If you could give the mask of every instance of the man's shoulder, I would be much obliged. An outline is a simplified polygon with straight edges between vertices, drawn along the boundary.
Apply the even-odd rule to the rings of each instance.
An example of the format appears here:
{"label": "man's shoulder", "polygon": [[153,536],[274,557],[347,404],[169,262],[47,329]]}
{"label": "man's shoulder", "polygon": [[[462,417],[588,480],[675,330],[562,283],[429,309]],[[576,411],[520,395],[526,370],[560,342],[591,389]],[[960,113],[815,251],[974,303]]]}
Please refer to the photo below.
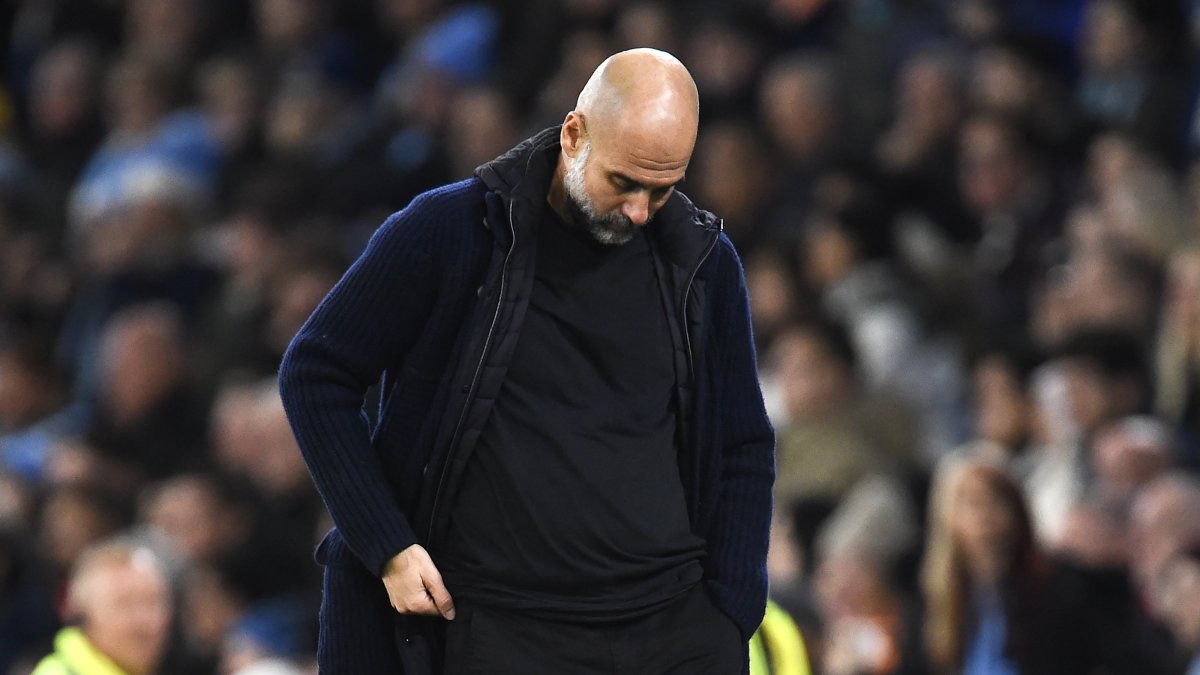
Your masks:
{"label": "man's shoulder", "polygon": [[32,672],[32,675],[70,675],[71,671],[68,668],[57,655],[52,654],[43,658]]}
{"label": "man's shoulder", "polygon": [[478,211],[484,207],[484,195],[488,189],[478,177],[472,177],[431,189],[416,196],[400,213],[413,212],[425,215],[444,214],[452,216],[468,210]]}
{"label": "man's shoulder", "polygon": [[735,276],[739,276],[742,269],[742,260],[740,255],[732,241],[723,229],[718,232],[712,252],[707,262],[710,266],[710,276],[717,276],[726,281]]}
{"label": "man's shoulder", "polygon": [[[379,228],[377,235],[384,246],[401,245],[436,246],[437,240],[464,243],[483,236],[486,231],[483,223],[487,210],[485,198],[486,188],[478,178],[471,178],[431,189],[416,196],[402,209],[390,215]],[[458,249],[455,245],[447,250]]]}

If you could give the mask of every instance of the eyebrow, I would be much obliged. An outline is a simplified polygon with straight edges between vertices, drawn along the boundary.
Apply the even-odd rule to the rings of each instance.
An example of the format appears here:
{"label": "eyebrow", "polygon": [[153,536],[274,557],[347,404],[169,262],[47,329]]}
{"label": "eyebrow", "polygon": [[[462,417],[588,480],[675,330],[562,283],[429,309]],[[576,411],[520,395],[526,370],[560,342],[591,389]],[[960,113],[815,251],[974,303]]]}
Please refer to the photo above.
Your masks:
{"label": "eyebrow", "polygon": [[633,179],[625,174],[616,171],[610,173],[610,178],[616,180],[623,182],[631,187],[645,189],[652,192],[658,190],[667,190],[676,187],[686,179],[686,174],[682,176],[676,181],[666,185],[652,187]]}

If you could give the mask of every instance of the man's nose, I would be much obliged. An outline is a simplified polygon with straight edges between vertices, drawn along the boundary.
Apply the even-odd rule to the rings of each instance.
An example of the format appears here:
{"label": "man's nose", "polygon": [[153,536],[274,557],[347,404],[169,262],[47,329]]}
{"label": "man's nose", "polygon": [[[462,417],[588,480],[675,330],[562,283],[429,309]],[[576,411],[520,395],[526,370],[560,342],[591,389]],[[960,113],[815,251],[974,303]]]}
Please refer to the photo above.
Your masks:
{"label": "man's nose", "polygon": [[636,226],[642,226],[646,224],[649,218],[649,195],[644,192],[639,192],[630,196],[624,204],[622,209],[625,216]]}

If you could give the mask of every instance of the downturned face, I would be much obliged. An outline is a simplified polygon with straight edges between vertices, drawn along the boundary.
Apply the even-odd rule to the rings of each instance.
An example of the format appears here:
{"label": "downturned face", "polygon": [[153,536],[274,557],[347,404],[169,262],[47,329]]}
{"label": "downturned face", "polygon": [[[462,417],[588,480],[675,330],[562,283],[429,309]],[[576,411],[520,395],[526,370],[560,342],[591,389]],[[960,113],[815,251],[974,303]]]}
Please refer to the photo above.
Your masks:
{"label": "downturned face", "polygon": [[620,244],[628,242],[637,228],[646,226],[670,197],[678,183],[683,180],[695,141],[695,130],[669,131],[658,125],[647,125],[658,129],[636,128],[632,125],[617,125],[600,133],[584,134],[580,145],[566,153],[569,165],[564,180],[569,210],[601,243]]}

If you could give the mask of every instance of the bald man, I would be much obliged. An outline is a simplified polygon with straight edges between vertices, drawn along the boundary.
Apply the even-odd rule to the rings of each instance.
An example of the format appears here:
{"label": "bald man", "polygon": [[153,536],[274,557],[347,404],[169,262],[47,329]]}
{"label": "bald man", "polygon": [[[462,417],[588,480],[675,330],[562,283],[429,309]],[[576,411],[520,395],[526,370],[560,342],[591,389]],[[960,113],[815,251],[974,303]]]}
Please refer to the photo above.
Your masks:
{"label": "bald man", "polygon": [[62,630],[55,639],[55,651],[40,662],[32,675],[147,675],[154,672],[167,646],[172,608],[170,589],[166,572],[159,560],[148,548],[117,537],[95,545],[82,554],[71,576],[67,603],[69,612],[79,624]]}
{"label": "bald man", "polygon": [[[476,170],[475,177],[425,193],[383,224],[365,251],[295,336],[279,374],[285,407],[308,466],[336,524],[316,551],[326,573],[319,658],[323,673],[737,673],[747,671],[747,641],[763,616],[766,599],[765,565],[773,474],[773,435],[759,393],[742,268],[718,217],[698,208],[676,189],[687,171],[698,130],[696,85],[680,61],[662,52],[640,48],[611,56],[595,71],[561,126],[545,130]],[[361,414],[365,393],[378,382],[382,392],[377,424],[369,428]]]}

